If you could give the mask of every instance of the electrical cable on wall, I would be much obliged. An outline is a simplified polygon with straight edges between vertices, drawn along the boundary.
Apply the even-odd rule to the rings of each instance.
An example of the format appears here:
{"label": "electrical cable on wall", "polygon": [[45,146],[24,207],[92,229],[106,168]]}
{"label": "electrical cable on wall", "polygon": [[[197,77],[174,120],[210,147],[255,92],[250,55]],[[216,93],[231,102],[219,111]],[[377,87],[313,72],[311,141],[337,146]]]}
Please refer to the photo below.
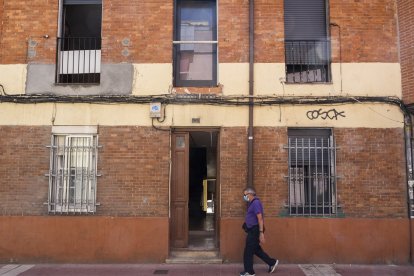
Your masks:
{"label": "electrical cable on wall", "polygon": [[183,105],[191,104],[210,105],[235,106],[247,106],[252,104],[257,106],[276,105],[322,105],[345,104],[368,103],[384,103],[398,106],[405,114],[414,113],[414,106],[410,105],[406,106],[399,97],[361,96],[327,96],[323,97],[313,96],[288,96],[284,97],[274,96],[229,96],[207,95],[204,97],[189,97],[189,95],[183,95],[169,94],[153,96],[96,95],[82,96],[56,95],[52,94],[25,94],[21,95],[4,95],[0,97],[0,102],[7,102],[24,104],[41,103],[85,103],[110,105],[115,104],[147,104],[156,101],[164,105],[170,104]]}
{"label": "electrical cable on wall", "polygon": [[53,127],[56,117],[57,109],[56,102],[53,103],[53,108],[51,122]]}
{"label": "electrical cable on wall", "polygon": [[99,95],[79,96],[44,94],[23,94],[19,95],[6,95],[0,98],[0,102],[9,102],[26,104],[37,103],[50,103],[54,102],[61,103],[73,103],[118,104],[145,104],[157,101],[163,104],[200,104],[221,105],[244,106],[250,105],[249,99],[253,99],[253,105],[297,104],[301,105],[314,104],[332,104],[355,103],[355,98],[360,102],[381,102],[399,105],[403,105],[402,101],[397,97],[390,96],[388,97],[375,96],[371,97],[367,96],[356,96],[352,97],[346,96],[288,96],[284,97],[276,96],[224,96],[208,95],[208,97],[183,97],[179,95],[136,96],[110,95]]}
{"label": "electrical cable on wall", "polygon": [[0,83],[1,93],[2,94],[5,96],[9,96],[8,95],[5,91],[4,86],[1,84]]}
{"label": "electrical cable on wall", "polygon": [[[404,122],[402,121],[395,120],[384,115],[368,106],[368,110],[369,109],[373,112],[379,115],[379,116],[383,116],[382,117],[392,121],[404,124]],[[357,99],[354,100],[357,102],[361,103],[363,102],[361,102]],[[352,98],[354,98],[353,96]]]}
{"label": "electrical cable on wall", "polygon": [[162,119],[158,118],[158,117],[156,118],[159,123],[163,123],[165,121],[166,117],[166,110],[165,112],[167,105],[163,106],[162,104],[163,107],[162,108],[163,116],[162,114]]}
{"label": "electrical cable on wall", "polygon": [[159,127],[154,125],[154,118],[151,118],[152,120],[151,119],[152,123],[152,127],[157,130],[164,131],[170,131],[170,128],[169,127],[164,129],[164,128]]}

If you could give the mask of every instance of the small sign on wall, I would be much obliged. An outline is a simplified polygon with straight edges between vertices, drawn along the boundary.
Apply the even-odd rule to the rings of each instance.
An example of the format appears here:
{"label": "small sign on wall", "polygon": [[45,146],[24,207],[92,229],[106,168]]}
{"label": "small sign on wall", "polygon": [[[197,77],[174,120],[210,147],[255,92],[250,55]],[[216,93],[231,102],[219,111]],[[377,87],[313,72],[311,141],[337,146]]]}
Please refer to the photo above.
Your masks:
{"label": "small sign on wall", "polygon": [[161,112],[162,106],[160,102],[152,102],[154,103],[150,103],[150,117],[153,118],[161,118]]}

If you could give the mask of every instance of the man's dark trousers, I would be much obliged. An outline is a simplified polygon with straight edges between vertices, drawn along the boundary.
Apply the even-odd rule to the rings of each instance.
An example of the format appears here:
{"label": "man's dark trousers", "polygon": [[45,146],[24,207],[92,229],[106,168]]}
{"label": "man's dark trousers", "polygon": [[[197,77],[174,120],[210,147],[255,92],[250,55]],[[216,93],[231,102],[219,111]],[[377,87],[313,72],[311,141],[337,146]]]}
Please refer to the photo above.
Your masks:
{"label": "man's dark trousers", "polygon": [[255,255],[264,261],[267,265],[271,266],[275,264],[276,260],[269,257],[266,252],[264,252],[260,245],[259,235],[260,235],[259,227],[257,225],[247,230],[246,244],[244,251],[244,271],[251,274],[255,274],[253,267],[253,256]]}

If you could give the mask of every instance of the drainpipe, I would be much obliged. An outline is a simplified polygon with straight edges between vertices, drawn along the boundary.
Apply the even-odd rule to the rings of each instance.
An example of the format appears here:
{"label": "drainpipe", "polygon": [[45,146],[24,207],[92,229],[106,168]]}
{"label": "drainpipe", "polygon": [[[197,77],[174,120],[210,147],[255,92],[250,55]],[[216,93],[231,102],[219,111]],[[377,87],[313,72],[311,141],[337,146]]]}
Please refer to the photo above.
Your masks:
{"label": "drainpipe", "polygon": [[253,186],[253,106],[254,84],[254,0],[250,0],[249,3],[249,114],[248,137],[248,157],[247,155],[248,163],[248,173],[247,171],[248,181],[247,186]]}
{"label": "drainpipe", "polygon": [[411,212],[410,189],[413,189],[411,184],[414,180],[413,177],[413,164],[412,141],[413,137],[412,132],[413,131],[412,124],[411,114],[407,111],[404,117],[404,133],[405,143],[406,161],[407,167],[406,165],[407,175],[407,202],[408,212],[409,234],[409,260],[411,264],[413,262],[412,255],[412,227]]}

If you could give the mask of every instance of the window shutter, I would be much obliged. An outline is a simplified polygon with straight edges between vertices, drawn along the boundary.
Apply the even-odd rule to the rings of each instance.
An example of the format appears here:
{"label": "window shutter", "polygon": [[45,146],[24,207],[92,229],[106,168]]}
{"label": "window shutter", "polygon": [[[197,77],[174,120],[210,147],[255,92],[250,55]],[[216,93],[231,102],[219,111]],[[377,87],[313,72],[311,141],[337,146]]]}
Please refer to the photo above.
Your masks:
{"label": "window shutter", "polygon": [[285,40],[318,40],[327,37],[326,28],[326,0],[284,0],[284,12],[285,34]]}
{"label": "window shutter", "polygon": [[90,4],[95,4],[99,5],[102,4],[102,0],[65,0],[63,1],[64,5],[80,5],[85,4],[83,5]]}

